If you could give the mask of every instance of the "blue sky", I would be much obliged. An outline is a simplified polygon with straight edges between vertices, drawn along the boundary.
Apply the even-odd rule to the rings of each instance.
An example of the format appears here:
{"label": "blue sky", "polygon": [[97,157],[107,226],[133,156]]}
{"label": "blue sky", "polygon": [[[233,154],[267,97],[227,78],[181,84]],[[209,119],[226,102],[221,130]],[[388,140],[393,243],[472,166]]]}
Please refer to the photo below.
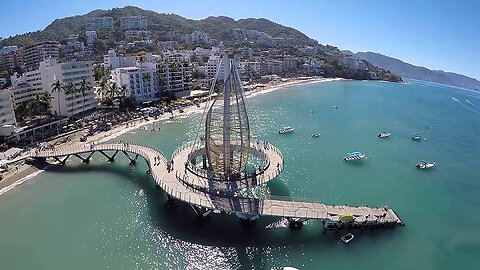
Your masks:
{"label": "blue sky", "polygon": [[6,11],[0,17],[0,36],[3,37],[42,29],[55,19],[86,13],[94,9],[106,9],[128,5],[133,5],[163,13],[174,13],[188,18],[199,19],[211,16],[225,15],[237,19],[251,17],[263,17],[287,26],[293,27],[324,44],[331,44],[340,48],[355,51],[373,51],[388,55],[416,65],[424,66],[429,68],[455,72],[480,79],[480,1],[469,0],[459,1],[438,0],[370,1],[328,1],[324,0],[310,1],[260,1],[244,0],[240,1],[178,0],[173,1],[145,0],[93,0],[71,1],[47,0],[24,0],[12,1],[0,0]]}

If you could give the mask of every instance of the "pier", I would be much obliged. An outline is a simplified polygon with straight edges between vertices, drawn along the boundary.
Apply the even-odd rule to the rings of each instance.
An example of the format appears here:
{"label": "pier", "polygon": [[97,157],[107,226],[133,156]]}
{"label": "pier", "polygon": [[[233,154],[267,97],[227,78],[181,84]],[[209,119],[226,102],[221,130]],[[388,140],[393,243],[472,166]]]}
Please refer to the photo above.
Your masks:
{"label": "pier", "polygon": [[[188,147],[184,147],[173,155],[173,159],[169,161],[162,152],[151,147],[137,144],[119,143],[105,143],[101,144],[87,144],[80,146],[75,146],[52,150],[35,151],[30,154],[30,158],[43,159],[50,158],[64,165],[69,158],[76,158],[87,164],[95,153],[104,157],[108,162],[112,162],[118,154],[124,154],[132,165],[136,164],[139,157],[143,158],[149,167],[149,171],[157,186],[161,188],[167,193],[168,197],[191,205],[196,212],[205,216],[214,211],[234,214],[242,219],[251,221],[262,216],[270,216],[288,219],[294,227],[301,226],[302,222],[312,219],[322,221],[325,230],[361,229],[370,228],[387,228],[405,225],[399,216],[391,209],[382,207],[350,206],[342,205],[330,206],[317,202],[305,202],[274,198],[259,199],[253,198],[223,196],[216,194],[219,192],[209,192],[201,188],[197,189],[184,182],[180,177],[185,174],[185,163],[181,163],[188,156],[181,153],[188,153]],[[342,220],[342,215],[353,215],[354,219],[349,221]],[[280,166],[270,165],[272,171],[266,174],[280,171]],[[275,150],[267,153],[271,161],[280,156],[271,154]],[[192,173],[187,170],[187,175],[194,177]]]}

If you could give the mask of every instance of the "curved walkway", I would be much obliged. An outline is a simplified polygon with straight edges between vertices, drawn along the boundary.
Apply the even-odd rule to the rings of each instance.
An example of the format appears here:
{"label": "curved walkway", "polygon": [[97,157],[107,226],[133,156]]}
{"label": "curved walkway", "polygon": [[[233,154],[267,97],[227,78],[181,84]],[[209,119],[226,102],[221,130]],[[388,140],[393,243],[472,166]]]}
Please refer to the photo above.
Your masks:
{"label": "curved walkway", "polygon": [[120,152],[129,153],[143,157],[150,169],[151,174],[156,183],[160,187],[171,197],[206,210],[217,210],[238,215],[242,217],[275,216],[295,219],[297,220],[318,219],[328,223],[342,223],[340,215],[354,215],[355,223],[360,224],[390,225],[395,226],[404,224],[393,210],[385,208],[355,207],[345,206],[329,206],[316,202],[305,202],[280,199],[260,199],[223,196],[197,190],[181,182],[181,175],[185,170],[185,165],[177,161],[177,156],[173,155],[173,170],[167,170],[169,162],[163,153],[151,147],[136,144],[120,143],[106,143],[93,145],[74,146],[53,150],[45,150],[31,153],[31,158],[59,158],[74,155],[89,154],[89,158],[95,152]]}
{"label": "curved walkway", "polygon": [[212,192],[235,191],[245,189],[251,187],[265,184],[272,180],[282,172],[284,167],[284,161],[283,156],[279,150],[274,146],[267,142],[258,140],[252,140],[250,147],[250,154],[261,158],[263,162],[255,176],[242,174],[242,180],[230,181],[208,181],[208,172],[205,170],[188,162],[198,156],[205,154],[205,147],[198,141],[191,141],[183,145],[174,151],[171,158],[173,162],[173,169],[176,173],[177,178],[185,184],[194,188],[208,192]]}

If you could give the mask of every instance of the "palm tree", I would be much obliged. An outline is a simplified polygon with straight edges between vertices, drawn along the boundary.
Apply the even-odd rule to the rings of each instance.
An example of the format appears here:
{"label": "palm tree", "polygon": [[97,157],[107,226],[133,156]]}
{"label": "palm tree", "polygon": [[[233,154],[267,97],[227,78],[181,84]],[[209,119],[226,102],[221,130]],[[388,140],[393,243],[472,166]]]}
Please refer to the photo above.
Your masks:
{"label": "palm tree", "polygon": [[60,107],[60,100],[59,95],[60,97],[60,92],[64,91],[64,86],[58,79],[56,82],[52,84],[52,89],[51,91],[52,93],[57,92],[58,110],[58,115],[61,116]]}
{"label": "palm tree", "polygon": [[120,87],[119,95],[121,99],[125,97],[126,94],[128,89],[127,85],[123,84],[125,85],[122,85],[121,89]]}
{"label": "palm tree", "polygon": [[119,90],[118,86],[116,82],[112,83],[108,92],[109,99],[112,100],[118,95],[119,91]]}
{"label": "palm tree", "polygon": [[36,94],[33,100],[33,102],[36,104],[34,105],[37,114],[48,114],[48,110],[50,106],[50,104],[52,97],[50,93],[48,92],[43,92],[45,93],[37,94]]}
{"label": "palm tree", "polygon": [[75,86],[71,81],[66,87],[65,85],[65,90],[64,90],[66,95],[72,95],[71,102],[71,110],[73,116],[74,105],[74,103],[73,101],[75,97],[75,94],[78,92],[76,87]]}
{"label": "palm tree", "polygon": [[141,75],[140,82],[140,87],[142,94],[143,92],[143,64],[146,60],[144,56],[142,56],[144,55],[140,56],[139,60],[140,64],[140,77]]}
{"label": "palm tree", "polygon": [[83,100],[83,107],[82,112],[86,111],[85,110],[85,93],[91,89],[91,83],[86,81],[86,80],[84,77],[81,81],[78,91],[81,92]]}
{"label": "palm tree", "polygon": [[33,115],[36,114],[37,108],[37,103],[33,101],[30,101],[26,104],[25,109],[25,110],[30,119],[32,119]]}
{"label": "palm tree", "polygon": [[98,85],[98,89],[100,93],[102,101],[103,102],[104,97],[107,96],[108,91],[110,87],[110,83],[107,79],[106,77],[103,77],[99,83],[96,85]]}

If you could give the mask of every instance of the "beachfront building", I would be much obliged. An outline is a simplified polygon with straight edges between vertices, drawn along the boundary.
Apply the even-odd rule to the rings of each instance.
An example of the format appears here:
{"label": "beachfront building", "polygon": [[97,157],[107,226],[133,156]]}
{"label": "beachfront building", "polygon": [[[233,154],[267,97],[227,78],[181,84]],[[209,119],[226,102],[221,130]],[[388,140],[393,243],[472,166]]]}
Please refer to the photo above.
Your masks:
{"label": "beachfront building", "polygon": [[115,68],[112,72],[112,78],[113,82],[116,82],[119,87],[125,86],[127,87],[125,96],[133,98],[138,103],[158,100],[160,96],[158,74],[156,64],[150,63],[143,63],[136,66]]}
{"label": "beachfront building", "polygon": [[174,98],[179,98],[189,96],[192,90],[192,66],[188,60],[184,60],[182,56],[178,55],[176,57],[172,56],[160,62],[158,68],[160,90],[163,97]]}
{"label": "beachfront building", "polygon": [[243,61],[238,63],[238,71],[240,74],[242,79],[250,79],[254,76],[259,74],[260,72],[260,62],[252,61]]}
{"label": "beachfront building", "polygon": [[87,31],[104,30],[112,29],[113,27],[113,18],[111,17],[95,17],[91,18],[87,18],[85,19],[86,29]]}
{"label": "beachfront building", "polygon": [[297,59],[296,59],[292,57],[285,57],[283,60],[283,70],[286,72],[295,72],[297,69]]}
{"label": "beachfront building", "polygon": [[0,126],[9,125],[13,125],[16,123],[15,118],[14,110],[13,106],[12,95],[11,91],[4,89],[5,90],[0,90]]}
{"label": "beachfront building", "polygon": [[39,68],[39,63],[45,60],[50,58],[57,59],[59,55],[59,51],[60,45],[57,41],[44,41],[43,42],[39,42],[33,45],[25,47],[23,51],[23,57],[24,67],[26,71],[30,71],[35,70]]}
{"label": "beachfront building", "polygon": [[351,56],[344,56],[344,64],[350,69],[356,69],[357,67],[357,61],[358,63],[357,59],[354,58],[356,57]]}
{"label": "beachfront building", "polygon": [[147,30],[147,17],[143,16],[129,16],[125,17],[121,17],[121,26],[122,30]]}
{"label": "beachfront building", "polygon": [[12,93],[8,90],[0,90],[0,137],[11,136],[14,132],[14,128],[16,124],[15,116],[14,111],[12,99]]}
{"label": "beachfront building", "polygon": [[[205,67],[205,74],[206,78],[214,78],[216,74],[217,70],[220,65],[221,61],[221,56],[216,54],[212,54],[214,55],[210,55]],[[223,76],[223,66],[221,66],[220,69],[219,74],[220,72],[220,76]]]}
{"label": "beachfront building", "polygon": [[[16,73],[11,76],[11,80],[12,86],[7,89],[11,92],[12,96],[13,107],[16,109],[22,105],[26,105],[26,103],[34,99],[35,95],[43,92],[41,81],[35,81],[38,80],[42,80],[38,71],[30,72],[24,74],[20,76]],[[34,76],[28,76],[29,82],[27,82],[26,74]]]}
{"label": "beachfront building", "polygon": [[[52,95],[51,106],[51,110],[52,114],[60,116],[66,116],[70,117],[97,108],[97,102],[93,87],[94,85],[94,80],[93,63],[90,61],[84,61],[61,63],[57,63],[56,59],[48,59],[40,63],[39,70],[42,84],[44,92],[48,92]],[[79,91],[73,94],[65,94],[65,91],[58,91],[52,92],[52,86],[57,80],[64,85],[67,85],[73,83],[76,87],[78,89],[83,78],[88,83],[90,83],[90,87],[83,94]]]}
{"label": "beachfront building", "polygon": [[41,74],[39,70],[36,70],[27,72],[19,76],[16,72],[10,77],[12,85],[9,89],[12,93],[12,97],[13,105],[15,109],[22,105],[26,105],[26,103],[34,99],[36,94],[40,94],[44,92],[43,86],[41,78]]}

